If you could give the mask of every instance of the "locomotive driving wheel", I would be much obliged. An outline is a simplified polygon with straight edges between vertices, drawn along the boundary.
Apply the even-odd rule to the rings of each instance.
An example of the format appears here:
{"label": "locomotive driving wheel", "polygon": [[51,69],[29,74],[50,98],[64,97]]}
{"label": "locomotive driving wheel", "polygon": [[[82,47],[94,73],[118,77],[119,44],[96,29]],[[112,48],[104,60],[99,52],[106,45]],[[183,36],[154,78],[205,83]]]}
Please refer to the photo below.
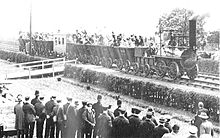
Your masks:
{"label": "locomotive driving wheel", "polygon": [[160,60],[156,63],[156,67],[157,73],[161,78],[165,76],[167,71],[166,70],[166,65],[165,61],[161,60]]}
{"label": "locomotive driving wheel", "polygon": [[130,71],[131,64],[129,60],[126,60],[124,67],[125,67],[125,71],[128,72]]}
{"label": "locomotive driving wheel", "polygon": [[118,59],[116,63],[117,64],[117,68],[121,70],[122,70],[123,66],[123,61],[119,59]]}
{"label": "locomotive driving wheel", "polygon": [[145,77],[147,77],[150,73],[150,69],[151,71],[150,65],[146,63],[144,66],[143,71]]}
{"label": "locomotive driving wheel", "polygon": [[190,70],[189,70],[186,72],[188,77],[189,77],[190,80],[194,80],[197,76],[198,72],[198,65],[197,64]]}
{"label": "locomotive driving wheel", "polygon": [[133,67],[133,71],[136,75],[139,71],[140,67],[139,63],[135,63]]}
{"label": "locomotive driving wheel", "polygon": [[169,77],[170,78],[174,80],[180,76],[180,72],[178,64],[175,62],[171,62],[169,65],[168,75]]}

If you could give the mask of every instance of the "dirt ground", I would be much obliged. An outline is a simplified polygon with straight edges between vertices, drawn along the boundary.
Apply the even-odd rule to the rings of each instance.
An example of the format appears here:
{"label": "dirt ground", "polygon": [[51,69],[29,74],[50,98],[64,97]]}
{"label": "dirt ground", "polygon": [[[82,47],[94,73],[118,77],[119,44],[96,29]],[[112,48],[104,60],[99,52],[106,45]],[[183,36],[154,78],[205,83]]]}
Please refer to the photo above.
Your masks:
{"label": "dirt ground", "polygon": [[[98,94],[99,94],[103,95],[103,99],[102,101],[104,106],[112,105],[112,109],[113,111],[116,107],[116,99],[113,98],[115,94],[113,93],[107,92],[103,90],[99,90],[96,88],[89,90],[87,90],[85,86],[73,80],[62,78],[62,81],[58,82],[56,78],[43,78],[43,79],[21,80],[14,80],[13,79],[12,84],[8,84],[6,87],[10,90],[7,90],[3,91],[7,93],[13,95],[14,97],[13,97],[7,97],[13,101],[8,102],[7,104],[1,105],[1,112],[0,112],[4,118],[5,123],[7,127],[8,128],[12,128],[14,124],[14,120],[13,107],[16,103],[14,102],[14,98],[16,95],[21,93],[24,96],[31,96],[31,98],[34,98],[34,91],[39,89],[41,96],[42,94],[45,98],[45,102],[49,100],[49,98],[53,95],[57,96],[58,99],[62,99],[62,103],[66,103],[66,97],[69,96],[73,97],[73,101],[77,101],[76,100],[80,102],[85,100],[94,103],[96,102],[96,98]],[[134,99],[128,97],[122,96],[123,106],[128,112],[129,115],[132,107],[136,107],[142,110],[140,117],[141,117],[146,114],[145,110],[145,108],[135,106],[133,102],[140,102],[142,101],[137,101]],[[189,130],[188,129],[190,125],[191,124],[180,121],[176,119],[172,119],[170,124],[179,124],[180,126],[180,130],[179,134],[182,136],[187,136]],[[155,116],[158,118],[160,117],[160,114],[156,112]],[[217,134],[215,137],[218,138]],[[143,103],[147,105],[149,104],[145,103]]]}

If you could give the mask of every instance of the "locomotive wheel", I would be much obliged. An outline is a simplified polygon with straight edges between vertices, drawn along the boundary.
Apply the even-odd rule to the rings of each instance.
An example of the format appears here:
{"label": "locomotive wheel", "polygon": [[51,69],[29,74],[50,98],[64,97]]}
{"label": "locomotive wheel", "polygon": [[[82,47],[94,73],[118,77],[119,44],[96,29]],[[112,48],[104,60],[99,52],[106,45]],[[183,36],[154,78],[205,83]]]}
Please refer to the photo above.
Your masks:
{"label": "locomotive wheel", "polygon": [[136,75],[139,71],[140,67],[139,63],[135,63],[133,67],[133,71]]}
{"label": "locomotive wheel", "polygon": [[100,61],[98,56],[95,56],[95,65],[100,65]]}
{"label": "locomotive wheel", "polygon": [[112,59],[110,58],[108,58],[106,64],[107,62],[107,68],[111,68],[113,63]]}
{"label": "locomotive wheel", "polygon": [[126,60],[124,67],[125,65],[125,71],[128,72],[130,71],[131,64],[129,60]]}
{"label": "locomotive wheel", "polygon": [[117,63],[115,64],[117,64],[117,68],[121,70],[123,69],[123,61],[119,59],[118,61],[117,59]]}
{"label": "locomotive wheel", "polygon": [[178,64],[175,62],[171,62],[169,65],[168,75],[169,77],[170,78],[174,80],[181,75],[180,74],[180,73]]}
{"label": "locomotive wheel", "polygon": [[147,64],[145,66],[144,64],[143,72],[145,77],[147,77],[150,73],[150,69],[151,71],[150,66],[151,65]]}
{"label": "locomotive wheel", "polygon": [[192,80],[193,80],[197,77],[198,73],[198,65],[197,64],[193,67],[195,68],[191,68],[193,69],[187,71],[187,75],[191,81]]}
{"label": "locomotive wheel", "polygon": [[163,60],[159,60],[156,64],[157,73],[161,78],[165,76],[166,74],[166,64]]}

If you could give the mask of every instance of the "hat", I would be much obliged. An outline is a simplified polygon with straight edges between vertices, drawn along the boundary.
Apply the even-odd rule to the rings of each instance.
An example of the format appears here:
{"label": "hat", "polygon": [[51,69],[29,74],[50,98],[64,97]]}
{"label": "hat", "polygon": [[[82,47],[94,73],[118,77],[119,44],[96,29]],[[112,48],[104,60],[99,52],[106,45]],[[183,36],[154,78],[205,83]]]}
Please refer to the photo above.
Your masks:
{"label": "hat", "polygon": [[86,101],[82,101],[82,105],[87,105],[87,102]]}
{"label": "hat", "polygon": [[42,100],[45,98],[43,97],[38,98],[41,100]]}
{"label": "hat", "polygon": [[166,121],[164,117],[162,116],[159,120],[160,123],[165,123],[165,121]]}
{"label": "hat", "polygon": [[122,101],[121,100],[117,100],[117,105],[121,105],[122,103]]}
{"label": "hat", "polygon": [[147,111],[152,112],[154,112],[153,107],[148,107]]}
{"label": "hat", "polygon": [[88,102],[90,103],[87,103],[87,106],[90,106],[88,107],[92,106],[92,103]]}
{"label": "hat", "polygon": [[198,114],[198,116],[203,119],[208,119],[209,118],[205,112],[201,112],[199,116]]}
{"label": "hat", "polygon": [[98,94],[97,99],[102,99],[102,97],[103,96],[99,95]]}
{"label": "hat", "polygon": [[72,101],[72,98],[71,97],[67,97],[67,101]]}
{"label": "hat", "polygon": [[196,126],[190,126],[189,131],[190,134],[196,134],[198,130]]}
{"label": "hat", "polygon": [[37,89],[35,92],[36,97],[37,96],[39,96],[39,91]]}
{"label": "hat", "polygon": [[134,114],[138,114],[142,111],[136,108],[132,108],[131,112]]}
{"label": "hat", "polygon": [[61,81],[61,78],[57,78],[57,81]]}
{"label": "hat", "polygon": [[58,98],[57,103],[61,103],[61,99],[59,99]]}
{"label": "hat", "polygon": [[76,104],[74,105],[79,105],[79,102],[77,101],[73,102]]}
{"label": "hat", "polygon": [[119,109],[118,107],[118,111],[122,113],[123,115],[126,111],[126,110],[120,107]]}
{"label": "hat", "polygon": [[55,99],[57,97],[55,96],[51,96],[51,98]]}
{"label": "hat", "polygon": [[28,101],[30,98],[31,97],[27,96],[25,97],[25,101]]}

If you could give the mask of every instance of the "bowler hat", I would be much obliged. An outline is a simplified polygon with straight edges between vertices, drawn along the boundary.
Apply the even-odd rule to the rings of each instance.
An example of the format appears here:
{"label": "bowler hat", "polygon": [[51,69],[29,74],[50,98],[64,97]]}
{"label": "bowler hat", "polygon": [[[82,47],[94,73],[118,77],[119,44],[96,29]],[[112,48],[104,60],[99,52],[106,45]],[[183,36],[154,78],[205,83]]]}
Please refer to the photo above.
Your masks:
{"label": "bowler hat", "polygon": [[67,97],[67,101],[72,101],[72,98],[71,97]]}
{"label": "bowler hat", "polygon": [[25,101],[28,101],[30,98],[31,97],[27,96],[25,97]]}
{"label": "bowler hat", "polygon": [[198,114],[198,116],[203,119],[208,119],[209,118],[205,112],[201,112],[199,116]]}
{"label": "bowler hat", "polygon": [[58,98],[57,103],[61,103],[61,99],[59,99]]}
{"label": "bowler hat", "polygon": [[164,117],[162,116],[159,120],[160,123],[165,123],[165,121],[166,121]]}
{"label": "bowler hat", "polygon": [[55,96],[51,96],[51,98],[55,99],[57,97]]}
{"label": "bowler hat", "polygon": [[42,100],[45,98],[43,97],[38,98],[41,100]]}
{"label": "bowler hat", "polygon": [[136,108],[132,108],[131,112],[135,114],[138,114],[142,111]]}
{"label": "bowler hat", "polygon": [[37,96],[39,96],[39,91],[37,89],[35,92],[36,97]]}
{"label": "bowler hat", "polygon": [[82,101],[82,105],[87,105],[87,102],[86,101]]}

